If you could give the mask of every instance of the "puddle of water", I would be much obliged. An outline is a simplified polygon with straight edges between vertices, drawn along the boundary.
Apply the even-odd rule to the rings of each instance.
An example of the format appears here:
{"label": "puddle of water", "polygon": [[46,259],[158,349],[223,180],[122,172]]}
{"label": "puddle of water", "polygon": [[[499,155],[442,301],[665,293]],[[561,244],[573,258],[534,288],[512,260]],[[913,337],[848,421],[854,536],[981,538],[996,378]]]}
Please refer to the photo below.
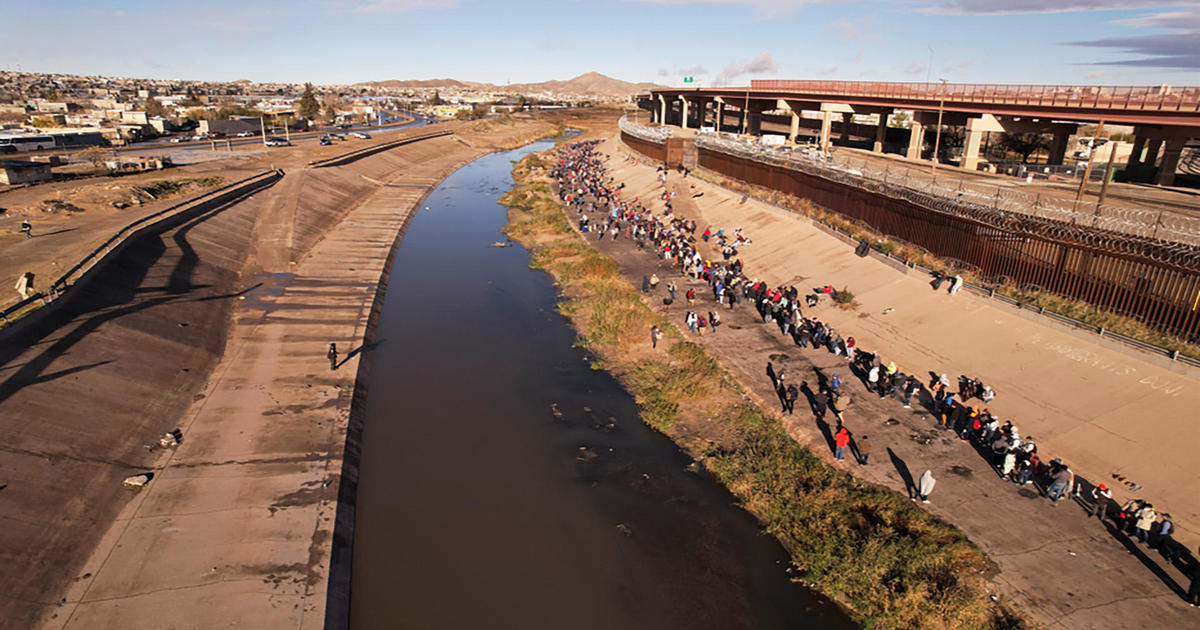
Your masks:
{"label": "puddle of water", "polygon": [[509,161],[549,146],[545,141],[508,153],[485,157],[453,174],[413,219],[395,258],[372,357],[358,496],[352,583],[352,628],[688,629],[854,628],[834,605],[786,579],[786,553],[718,486],[687,469],[691,462],[674,444],[641,424],[633,400],[608,373],[591,370],[589,357],[572,347],[576,334],[554,310],[558,295],[548,275],[528,269],[528,253],[521,247],[497,248],[506,212],[494,199],[511,185]]}

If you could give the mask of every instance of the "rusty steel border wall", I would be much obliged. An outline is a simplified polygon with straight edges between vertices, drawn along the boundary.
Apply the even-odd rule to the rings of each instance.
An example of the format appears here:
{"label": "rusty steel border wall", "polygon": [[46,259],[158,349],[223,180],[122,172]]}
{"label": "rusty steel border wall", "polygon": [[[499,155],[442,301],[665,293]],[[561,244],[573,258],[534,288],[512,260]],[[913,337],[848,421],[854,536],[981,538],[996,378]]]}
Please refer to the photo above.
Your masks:
{"label": "rusty steel border wall", "polygon": [[[900,197],[886,185],[861,186],[700,146],[699,166],[731,178],[804,198],[891,237],[916,245],[939,257],[951,259],[962,269],[976,271],[986,285],[1006,284],[1022,290],[1038,289],[1086,302],[1104,311],[1131,317],[1155,329],[1190,339],[1200,336],[1200,311],[1195,308],[1200,291],[1200,270],[1193,264],[1195,256],[1178,256],[1180,244],[1165,244],[1159,241],[1011,213],[981,213],[972,208],[947,208],[944,200],[908,194]],[[665,146],[622,131],[622,142],[650,158],[661,160],[665,155]]]}

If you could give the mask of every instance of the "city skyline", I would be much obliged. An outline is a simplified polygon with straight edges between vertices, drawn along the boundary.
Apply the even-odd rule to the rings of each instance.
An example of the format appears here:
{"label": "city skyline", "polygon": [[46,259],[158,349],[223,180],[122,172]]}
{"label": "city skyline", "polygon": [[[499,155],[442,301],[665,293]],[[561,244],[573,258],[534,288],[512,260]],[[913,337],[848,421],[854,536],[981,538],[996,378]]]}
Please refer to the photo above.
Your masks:
{"label": "city skyline", "polygon": [[[591,3],[481,2],[474,0],[306,0],[282,9],[268,2],[218,0],[179,7],[148,2],[96,3],[65,1],[21,6],[20,17],[0,24],[0,54],[6,70],[193,80],[247,80],[341,84],[378,80],[446,78],[500,84],[565,79],[593,71],[626,81],[677,85],[688,75],[702,85],[743,85],[756,78],[978,82],[983,83],[1200,84],[1200,9],[1181,2],[1128,1],[999,2],[995,0],[892,0],[841,2],[790,0],[609,0]],[[56,36],[48,38],[29,24],[52,24]]]}

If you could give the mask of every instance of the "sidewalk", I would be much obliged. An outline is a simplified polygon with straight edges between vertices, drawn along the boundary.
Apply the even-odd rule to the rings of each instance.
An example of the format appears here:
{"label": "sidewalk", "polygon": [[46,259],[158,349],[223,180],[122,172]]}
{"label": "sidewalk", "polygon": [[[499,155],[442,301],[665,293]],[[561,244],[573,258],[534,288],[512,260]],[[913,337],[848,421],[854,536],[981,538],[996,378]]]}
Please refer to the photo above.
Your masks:
{"label": "sidewalk", "polygon": [[[826,284],[850,287],[861,306],[847,311],[825,305],[805,310],[857,340],[861,348],[876,351],[927,382],[929,372],[977,375],[999,392],[990,408],[1035,437],[1044,460],[1060,456],[1083,477],[1118,487],[1109,475],[1116,470],[1146,486],[1140,494],[1177,518],[1180,540],[1193,547],[1200,520],[1192,487],[1197,473],[1186,468],[1197,433],[1185,413],[1198,402],[1193,381],[1129,355],[1090,344],[1068,331],[1020,317],[977,297],[932,292],[925,277],[907,276],[875,260],[854,257],[853,248],[793,214],[751,200],[740,206],[740,196],[693,178],[682,182],[672,173],[668,183],[676,189],[675,211],[698,222],[698,234],[709,224],[730,232],[740,226],[754,242],[741,251],[747,274],[775,285],[795,283],[803,289]],[[907,477],[914,479],[929,467],[940,481],[928,508],[963,530],[996,561],[1001,572],[993,578],[1000,599],[1040,625],[1078,628],[1189,627],[1200,624],[1200,616],[1180,599],[1188,578],[1153,552],[1100,524],[1068,500],[1052,505],[1029,486],[1019,487],[1001,479],[972,446],[939,429],[926,411],[870,395],[852,378],[844,360],[822,351],[798,348],[774,327],[762,325],[751,307],[740,305],[732,314],[724,310],[721,331],[697,340],[710,348],[767,410],[779,408],[763,369],[768,359],[786,366],[790,381],[816,385],[815,368],[844,377],[853,402],[844,418],[852,433],[871,435],[875,457],[868,467],[843,462],[859,477],[904,492]],[[600,249],[620,260],[627,275],[636,280],[653,270],[666,282],[703,287],[698,309],[715,310],[704,284],[684,278],[622,242],[602,241]],[[611,156],[609,173],[626,185],[625,198],[639,197],[657,212],[663,210],[653,168],[624,163],[611,140],[600,148]],[[827,456],[830,452],[820,426],[806,410],[784,420],[790,434]],[[687,306],[666,308],[678,324]],[[1114,498],[1122,503],[1128,496],[1119,487]]]}

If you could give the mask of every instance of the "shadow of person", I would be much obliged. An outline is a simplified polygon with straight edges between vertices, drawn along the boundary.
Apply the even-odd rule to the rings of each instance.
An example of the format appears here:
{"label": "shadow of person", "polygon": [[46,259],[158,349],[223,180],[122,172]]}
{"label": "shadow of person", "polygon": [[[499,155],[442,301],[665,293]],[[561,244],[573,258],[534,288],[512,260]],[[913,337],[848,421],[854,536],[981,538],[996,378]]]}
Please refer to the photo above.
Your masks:
{"label": "shadow of person", "polygon": [[337,365],[339,368],[352,358],[360,354],[363,354],[371,352],[375,350],[387,340],[385,339],[381,339],[368,344],[360,345],[348,352],[344,358]]}
{"label": "shadow of person", "polygon": [[907,496],[910,498],[916,496],[916,485],[913,479],[910,471],[906,463],[889,447],[887,452],[894,467],[904,483]]}
{"label": "shadow of person", "polygon": [[806,381],[802,381],[800,388],[801,393],[805,396],[811,411],[815,418],[819,420],[823,420],[826,411],[825,404],[821,401],[820,397],[811,390]]}
{"label": "shadow of person", "polygon": [[1105,520],[1104,525],[1107,532],[1116,540],[1132,555],[1137,559],[1179,597],[1187,600],[1187,592],[1153,559],[1149,557],[1135,539],[1125,534],[1111,521]]}

